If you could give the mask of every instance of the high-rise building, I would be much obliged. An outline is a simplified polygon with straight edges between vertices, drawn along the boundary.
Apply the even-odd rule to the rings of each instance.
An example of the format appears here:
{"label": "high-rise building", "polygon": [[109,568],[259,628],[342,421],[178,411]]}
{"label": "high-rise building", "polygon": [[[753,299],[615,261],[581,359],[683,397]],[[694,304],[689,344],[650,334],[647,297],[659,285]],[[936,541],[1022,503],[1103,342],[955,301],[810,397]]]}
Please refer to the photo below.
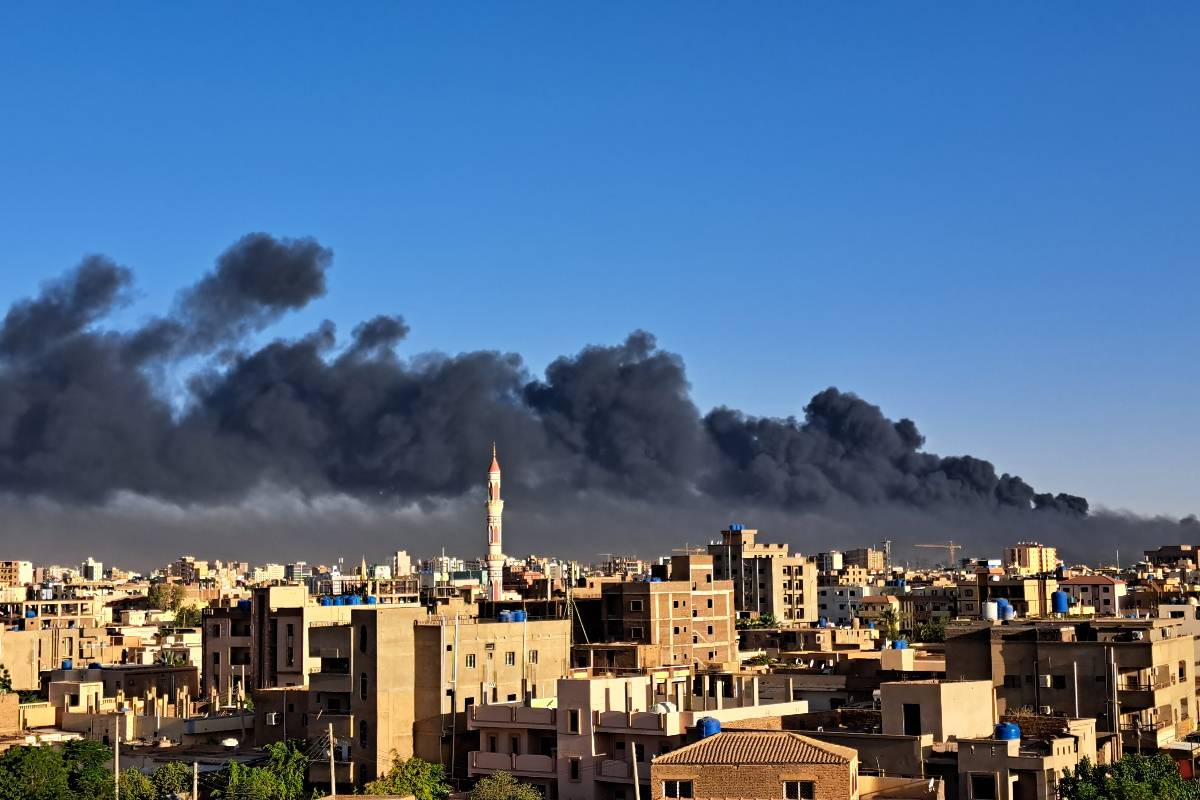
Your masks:
{"label": "high-rise building", "polygon": [[86,561],[81,566],[81,575],[84,581],[93,582],[103,580],[103,566],[102,562],[95,561],[92,557],[88,557]]}
{"label": "high-rise building", "polygon": [[501,470],[497,459],[495,446],[493,443],[493,456],[488,474],[487,516],[487,594],[489,600],[496,601],[502,600],[503,588],[503,575],[505,559],[502,550],[502,516],[504,503],[501,497]]}
{"label": "high-rise building", "polygon": [[769,544],[755,541],[758,531],[734,524],[722,532],[722,541],[709,544],[708,553],[712,556],[716,580],[733,580],[735,609],[742,614],[771,615],[782,621],[813,621],[817,619],[817,564],[811,559],[798,555],[790,555],[788,544]]}
{"label": "high-rise building", "polygon": [[856,566],[864,568],[870,572],[884,572],[887,568],[887,556],[886,551],[868,547],[869,548],[857,548],[845,551],[843,559],[845,566]]}
{"label": "high-rise building", "polygon": [[31,562],[27,561],[0,561],[0,587],[18,587],[25,586],[33,582],[33,568]]}
{"label": "high-rise building", "polygon": [[1004,552],[1004,566],[1022,575],[1036,575],[1054,571],[1058,564],[1057,552],[1055,547],[1042,545],[1036,542],[1020,542],[1012,547],[1006,548]]}

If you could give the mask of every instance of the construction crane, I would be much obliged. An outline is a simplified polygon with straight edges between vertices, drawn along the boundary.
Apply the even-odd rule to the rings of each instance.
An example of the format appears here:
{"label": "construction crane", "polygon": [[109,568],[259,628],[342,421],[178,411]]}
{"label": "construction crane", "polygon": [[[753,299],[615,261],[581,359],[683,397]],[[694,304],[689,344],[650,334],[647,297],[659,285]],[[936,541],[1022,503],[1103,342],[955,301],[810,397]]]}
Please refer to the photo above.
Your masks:
{"label": "construction crane", "polygon": [[948,561],[946,566],[953,568],[956,563],[956,554],[963,546],[955,543],[952,539],[946,543],[932,544],[916,544],[913,546],[919,548],[942,549],[948,553]]}

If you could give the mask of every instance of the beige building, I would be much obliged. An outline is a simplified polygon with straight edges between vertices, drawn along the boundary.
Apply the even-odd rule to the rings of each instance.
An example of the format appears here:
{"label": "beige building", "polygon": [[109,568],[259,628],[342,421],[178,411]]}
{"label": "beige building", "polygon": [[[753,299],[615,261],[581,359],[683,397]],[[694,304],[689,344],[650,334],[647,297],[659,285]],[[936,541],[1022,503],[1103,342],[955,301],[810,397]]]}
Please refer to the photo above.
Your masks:
{"label": "beige building", "polygon": [[981,623],[948,629],[946,643],[946,672],[948,679],[990,679],[995,689],[997,709],[1000,715],[1025,708],[1041,715],[1063,715],[1074,718],[1095,718],[1098,732],[1117,735],[1126,749],[1155,748],[1194,731],[1196,695],[1194,679],[1195,646],[1176,621],[1166,619],[1097,619],[1083,622],[1049,620],[1000,625]]}
{"label": "beige building", "polygon": [[470,753],[469,771],[474,778],[503,770],[539,787],[545,797],[561,800],[633,800],[637,783],[642,798],[650,797],[650,759],[683,746],[700,717],[710,717],[724,724],[772,724],[766,720],[807,711],[807,702],[791,700],[779,692],[762,692],[758,675],[694,675],[688,667],[629,677],[576,677],[557,681],[556,698],[545,703],[514,703],[472,706],[469,727],[479,732],[479,750]]}
{"label": "beige building", "polygon": [[887,554],[881,549],[869,548],[857,548],[845,551],[843,561],[846,567],[860,567],[870,573],[877,573],[887,571]]}
{"label": "beige building", "polygon": [[[506,623],[469,615],[474,606],[462,606],[433,617],[421,606],[354,606],[347,624],[318,625],[310,633],[309,654],[320,667],[309,676],[309,689],[304,697],[287,692],[270,695],[276,723],[297,724],[278,707],[286,702],[289,711],[302,706],[300,724],[306,726],[308,739],[328,741],[329,725],[333,725],[338,785],[360,786],[387,771],[394,755],[404,759],[414,755],[446,766],[451,777],[465,778],[468,752],[478,749],[477,736],[467,728],[467,713],[473,706],[492,703],[531,702],[553,696],[555,681],[569,671],[570,627],[569,620],[534,620]],[[309,779],[320,786],[329,785],[329,764],[322,760],[311,763]]]}
{"label": "beige building", "polygon": [[796,733],[781,731],[741,731],[718,733],[655,759],[651,767],[651,800],[682,798],[709,800],[729,798],[785,798],[789,800],[855,800],[859,799],[858,753],[853,749],[818,741]]}
{"label": "beige building", "polygon": [[202,693],[222,698],[228,704],[242,686],[246,690],[255,685],[252,654],[252,600],[236,600],[205,608],[202,617]]}
{"label": "beige building", "polygon": [[585,644],[577,646],[575,664],[580,668],[641,670],[663,666],[688,666],[704,664],[729,664],[737,661],[737,635],[734,622],[733,587],[730,581],[714,579],[713,556],[694,554],[672,557],[669,580],[604,581],[600,583],[599,618],[592,631],[585,633]]}
{"label": "beige building", "polygon": [[[309,656],[308,636],[314,627],[348,623],[353,606],[339,605],[324,605],[309,596],[306,587],[294,585],[255,587],[251,602],[251,631],[249,675],[253,676],[253,687],[258,688],[305,685],[309,674],[320,667],[319,659]],[[214,651],[205,653],[205,665],[210,668],[215,664]]]}
{"label": "beige building", "polygon": [[28,561],[10,561],[0,561],[0,587],[23,587],[33,583],[33,570],[32,563]]}
{"label": "beige building", "polygon": [[1020,542],[1015,545],[1004,550],[1003,561],[1005,568],[1019,575],[1035,575],[1053,572],[1059,564],[1056,548],[1033,542]]}
{"label": "beige building", "polygon": [[1123,609],[1122,599],[1126,593],[1126,582],[1101,575],[1088,575],[1072,577],[1058,582],[1058,588],[1069,595],[1073,606],[1081,609],[1090,608],[1092,613],[1102,616],[1117,616]]}
{"label": "beige building", "polygon": [[722,531],[722,541],[709,544],[708,551],[713,560],[715,579],[733,581],[735,609],[742,615],[772,615],[782,622],[804,622],[817,620],[817,565],[814,559],[789,554],[789,546],[785,544],[769,544],[756,541],[758,531],[738,526]]}

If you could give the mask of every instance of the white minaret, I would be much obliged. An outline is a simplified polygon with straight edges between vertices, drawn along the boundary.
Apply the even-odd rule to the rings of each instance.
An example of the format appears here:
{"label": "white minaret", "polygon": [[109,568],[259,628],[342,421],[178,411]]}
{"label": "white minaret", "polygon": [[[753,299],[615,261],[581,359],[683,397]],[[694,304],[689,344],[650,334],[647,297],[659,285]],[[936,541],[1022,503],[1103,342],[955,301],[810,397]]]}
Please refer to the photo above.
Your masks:
{"label": "white minaret", "polygon": [[489,600],[496,601],[501,599],[503,587],[503,572],[505,557],[502,552],[502,515],[504,503],[501,497],[501,472],[496,455],[496,448],[493,442],[493,456],[488,475],[487,517],[488,543],[487,549],[488,595]]}

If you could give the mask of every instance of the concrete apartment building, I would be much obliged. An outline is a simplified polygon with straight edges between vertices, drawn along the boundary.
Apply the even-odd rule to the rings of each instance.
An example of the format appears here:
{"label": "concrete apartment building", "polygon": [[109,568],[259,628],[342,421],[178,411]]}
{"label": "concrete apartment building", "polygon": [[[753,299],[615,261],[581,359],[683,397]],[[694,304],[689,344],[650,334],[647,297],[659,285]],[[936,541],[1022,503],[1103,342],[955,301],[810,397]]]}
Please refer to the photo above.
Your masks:
{"label": "concrete apartment building", "polygon": [[1073,606],[1080,608],[1090,608],[1092,613],[1102,616],[1116,616],[1123,610],[1122,599],[1126,593],[1126,582],[1101,575],[1086,575],[1073,577],[1058,581],[1058,588],[1069,595]]}
{"label": "concrete apartment building", "polygon": [[1009,571],[1019,575],[1035,575],[1053,572],[1058,565],[1057,551],[1055,547],[1043,545],[1036,542],[1018,542],[1017,544],[1004,550],[1003,559],[1003,565]]}
{"label": "concrete apartment building", "polygon": [[32,563],[28,561],[9,560],[0,562],[0,588],[27,586],[33,582],[33,570]]}
{"label": "concrete apartment building", "polygon": [[252,651],[253,634],[252,630],[253,600],[226,601],[224,605],[204,608],[202,618],[202,670],[203,680],[202,693],[229,699],[237,694],[237,687],[242,686],[247,690],[256,685],[254,677]]}
{"label": "concrete apartment building", "polygon": [[[729,664],[737,661],[737,636],[734,619],[734,590],[732,581],[714,579],[713,556],[693,554],[671,558],[668,579],[600,582],[600,600],[577,602],[583,609],[580,615],[598,620],[583,626],[584,644],[576,644],[575,666],[588,669],[622,669],[637,671],[662,666],[688,666],[706,664]],[[598,613],[587,607],[598,604]]]}
{"label": "concrete apartment building", "polygon": [[843,561],[846,567],[859,567],[870,573],[877,573],[887,571],[887,556],[885,551],[869,547],[851,549],[844,552]]}
{"label": "concrete apartment building", "polygon": [[[319,668],[319,659],[309,657],[308,637],[311,629],[317,626],[348,623],[352,606],[338,605],[324,605],[309,597],[306,587],[295,584],[254,588],[251,600],[251,631],[249,675],[253,676],[253,688],[306,685],[308,674]],[[214,652],[205,651],[205,665],[214,664]]]}
{"label": "concrete apartment building", "polygon": [[[1036,576],[1007,576],[991,571],[982,571],[977,574],[976,593],[967,593],[963,585],[959,585],[959,613],[965,616],[983,616],[984,604],[1003,598],[1011,604],[1018,617],[1033,617],[1048,616],[1051,612],[1050,597],[1058,587],[1058,582],[1054,577]],[[977,593],[978,597],[971,596]]]}
{"label": "concrete apartment building", "polygon": [[789,555],[788,544],[769,544],[756,541],[758,531],[735,524],[722,532],[722,541],[708,544],[708,553],[712,557],[715,579],[733,581],[735,609],[742,616],[769,614],[784,622],[804,622],[817,620],[817,578],[818,566],[815,560],[798,555]]}
{"label": "concrete apartment building", "polygon": [[720,732],[653,760],[651,768],[651,799],[686,798],[713,800],[728,798],[786,798],[790,800],[855,800],[859,798],[859,755],[853,749],[815,740],[796,733],[783,731]]}
{"label": "concrete apartment building", "polygon": [[582,676],[558,680],[553,701],[548,704],[513,703],[473,706],[468,725],[479,734],[479,749],[470,753],[469,770],[473,778],[505,770],[536,786],[551,800],[633,800],[637,794],[646,799],[651,793],[651,759],[685,745],[700,717],[710,717],[724,724],[769,724],[766,719],[807,712],[807,703],[790,699],[778,687],[760,692],[760,676],[732,674],[696,676],[689,667],[656,671],[653,675],[614,677]]}
{"label": "concrete apartment building", "polygon": [[[360,786],[388,770],[394,754],[403,759],[415,755],[446,766],[451,777],[466,777],[467,752],[478,749],[477,737],[467,726],[467,711],[477,705],[512,702],[533,702],[553,696],[556,680],[569,672],[570,622],[565,620],[496,621],[469,616],[464,605],[459,612],[433,617],[421,606],[353,606],[347,623],[319,625],[310,631],[309,654],[320,666],[309,677],[308,691],[259,692],[255,699],[263,698],[261,714],[275,714],[274,722],[305,726],[308,739],[317,740],[327,737],[330,724],[337,744],[335,769],[339,786]],[[329,783],[329,762],[316,759],[310,766],[309,780],[323,786]],[[304,709],[297,721],[296,708]]]}
{"label": "concrete apartment building", "polygon": [[991,680],[1000,715],[1026,708],[1038,714],[1095,719],[1098,732],[1114,736],[1126,749],[1153,748],[1193,732],[1196,700],[1194,642],[1176,621],[1167,619],[1096,619],[1087,621],[1042,620],[1000,625],[981,623],[948,629],[946,643],[946,672],[948,679]]}

